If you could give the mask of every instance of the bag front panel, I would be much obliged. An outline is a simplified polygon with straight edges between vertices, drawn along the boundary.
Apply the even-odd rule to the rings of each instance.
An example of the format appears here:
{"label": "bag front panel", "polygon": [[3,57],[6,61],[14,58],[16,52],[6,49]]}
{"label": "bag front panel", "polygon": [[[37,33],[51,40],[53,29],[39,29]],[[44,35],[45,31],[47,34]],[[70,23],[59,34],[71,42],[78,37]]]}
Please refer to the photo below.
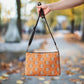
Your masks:
{"label": "bag front panel", "polygon": [[26,62],[25,67],[25,75],[30,76],[55,76],[60,75],[60,60],[58,52],[50,53],[31,53],[27,52],[26,55],[26,60],[25,64]]}

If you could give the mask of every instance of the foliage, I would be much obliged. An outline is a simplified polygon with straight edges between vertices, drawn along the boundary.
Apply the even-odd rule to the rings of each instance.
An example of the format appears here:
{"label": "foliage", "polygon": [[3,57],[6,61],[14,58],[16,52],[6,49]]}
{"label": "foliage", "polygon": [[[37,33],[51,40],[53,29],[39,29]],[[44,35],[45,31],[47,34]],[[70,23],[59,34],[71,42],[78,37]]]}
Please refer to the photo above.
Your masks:
{"label": "foliage", "polygon": [[[83,12],[83,5],[80,5],[80,6],[73,8],[64,10],[56,11],[54,12],[56,13],[52,13],[47,16],[50,17],[50,20],[51,20],[51,16],[53,18],[57,16],[60,15],[62,15],[67,16],[67,17],[70,21],[74,19],[75,21],[76,26],[77,24],[81,24],[82,19],[83,15],[82,10]],[[45,3],[52,3],[60,0],[33,0],[31,1],[40,2],[38,1]],[[56,20],[54,19],[53,19],[54,21],[53,22]],[[50,21],[48,20],[50,22],[52,21]],[[52,16],[52,15],[53,15],[54,16]]]}
{"label": "foliage", "polygon": [[33,16],[30,17],[32,18],[28,20],[25,24],[26,26],[30,27],[34,25],[35,25],[36,21],[33,17]]}
{"label": "foliage", "polygon": [[[59,10],[58,12],[58,10],[54,12],[49,13],[46,17],[51,28],[54,28],[52,27],[56,26],[57,23],[56,18],[58,15],[62,15],[66,16],[69,21],[75,20],[75,25],[80,25],[83,17],[83,8],[84,6],[82,5],[79,6],[74,8],[63,10]],[[21,14],[22,18],[24,15],[24,17],[28,17],[27,11],[26,13],[26,9],[26,8],[28,4],[26,3],[33,3],[31,2],[38,4],[36,3],[40,1],[41,2],[43,3],[41,4],[51,3],[59,1],[60,0],[32,0],[28,1],[20,0],[21,2],[21,10],[25,9],[24,10],[25,12],[22,12]],[[35,6],[31,12],[32,13],[29,17],[29,21],[26,22],[26,25],[30,26],[35,25],[35,23],[37,19],[37,10]],[[10,10],[2,10],[6,13],[5,14],[9,16],[11,12]],[[5,17],[2,18],[3,22],[3,23],[7,22],[7,18]],[[1,3],[0,5],[0,13],[1,13]],[[0,14],[0,18],[1,18],[1,14]]]}

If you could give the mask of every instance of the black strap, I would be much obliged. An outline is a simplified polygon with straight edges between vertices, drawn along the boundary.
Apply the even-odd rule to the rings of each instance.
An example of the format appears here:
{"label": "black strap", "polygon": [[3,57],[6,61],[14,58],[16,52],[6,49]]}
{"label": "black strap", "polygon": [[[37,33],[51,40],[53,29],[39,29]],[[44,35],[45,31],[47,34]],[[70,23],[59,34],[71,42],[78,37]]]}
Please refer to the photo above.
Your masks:
{"label": "black strap", "polygon": [[36,28],[37,25],[40,17],[40,14],[37,20],[36,24],[33,29],[33,31],[29,40],[29,45],[28,43],[27,52],[28,50],[28,49],[31,44],[34,37],[35,32]]}
{"label": "black strap", "polygon": [[45,20],[45,21],[47,25],[49,31],[52,38],[57,50],[59,51],[56,43],[51,31],[47,22],[46,18],[44,16]]}
{"label": "black strap", "polygon": [[[34,37],[35,31],[39,20],[40,16],[44,19],[45,19],[46,24],[48,28],[50,34],[52,38],[57,50],[59,51],[56,43],[51,31],[48,24],[46,19],[42,8],[40,10],[40,14],[39,15],[35,26],[34,26],[32,34],[29,40],[28,46],[27,49],[28,52],[29,47],[31,44]],[[39,6],[42,4],[39,2],[38,5]]]}

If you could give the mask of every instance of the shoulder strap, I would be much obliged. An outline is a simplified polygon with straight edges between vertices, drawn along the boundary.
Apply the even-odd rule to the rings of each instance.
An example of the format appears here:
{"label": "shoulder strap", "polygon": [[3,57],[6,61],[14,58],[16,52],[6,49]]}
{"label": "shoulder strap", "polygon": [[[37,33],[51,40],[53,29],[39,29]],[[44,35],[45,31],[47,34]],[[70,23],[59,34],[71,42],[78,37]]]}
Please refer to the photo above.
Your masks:
{"label": "shoulder strap", "polygon": [[29,48],[29,47],[31,44],[34,37],[35,32],[36,28],[37,25],[40,17],[40,16],[39,14],[35,27],[34,25],[33,31],[29,40],[28,47],[27,48],[27,52]]}
{"label": "shoulder strap", "polygon": [[[31,44],[34,37],[35,31],[39,20],[40,16],[44,19],[45,19],[45,22],[48,28],[50,34],[52,38],[57,50],[59,51],[56,43],[51,31],[46,19],[42,8],[41,7],[40,13],[37,20],[36,25],[34,26],[32,34],[29,40],[28,46],[27,49],[28,52],[29,47]],[[39,2],[38,5],[39,6],[42,4]]]}
{"label": "shoulder strap", "polygon": [[45,21],[49,31],[52,38],[57,50],[59,51],[56,43],[51,31],[47,22],[46,18],[44,16],[45,20]]}

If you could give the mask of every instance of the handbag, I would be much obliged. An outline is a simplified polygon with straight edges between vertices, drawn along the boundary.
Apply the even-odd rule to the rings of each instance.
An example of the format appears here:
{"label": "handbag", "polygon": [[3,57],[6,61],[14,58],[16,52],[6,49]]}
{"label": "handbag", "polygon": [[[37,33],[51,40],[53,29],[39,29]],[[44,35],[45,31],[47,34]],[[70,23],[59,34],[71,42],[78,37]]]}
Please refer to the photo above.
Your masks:
{"label": "handbag", "polygon": [[[40,9],[40,13],[37,20],[36,24],[33,29],[32,35],[31,35],[27,49],[25,63],[25,75],[28,76],[56,76],[60,75],[61,71],[60,66],[60,58],[59,51],[57,47],[56,43],[50,29],[46,19],[42,8]],[[40,17],[42,17],[44,19],[47,26],[50,34],[56,47],[57,51],[55,52],[28,52],[29,48],[31,44],[35,33],[36,27],[38,23]],[[42,4],[39,2],[38,5],[39,6]]]}

